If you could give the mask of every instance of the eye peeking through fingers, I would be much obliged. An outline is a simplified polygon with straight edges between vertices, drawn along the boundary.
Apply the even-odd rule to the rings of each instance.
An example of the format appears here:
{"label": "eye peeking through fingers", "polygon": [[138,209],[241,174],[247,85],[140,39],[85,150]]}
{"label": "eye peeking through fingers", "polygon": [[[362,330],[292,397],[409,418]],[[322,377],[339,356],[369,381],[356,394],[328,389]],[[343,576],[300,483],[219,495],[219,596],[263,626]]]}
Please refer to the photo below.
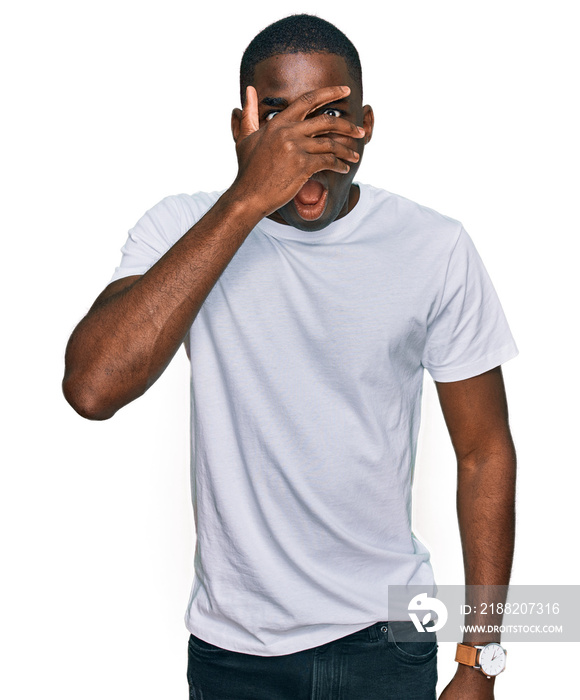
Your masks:
{"label": "eye peeking through fingers", "polygon": [[[338,118],[343,116],[343,111],[339,109],[331,107],[327,107],[320,110],[319,114],[327,114],[330,116]],[[264,114],[264,118],[267,122],[282,111],[280,110],[273,110]],[[314,114],[310,116],[315,116]]]}
{"label": "eye peeking through fingers", "polygon": [[329,116],[333,116],[338,118],[342,116],[343,112],[340,109],[328,107],[328,108],[323,109],[322,114],[328,114]]}

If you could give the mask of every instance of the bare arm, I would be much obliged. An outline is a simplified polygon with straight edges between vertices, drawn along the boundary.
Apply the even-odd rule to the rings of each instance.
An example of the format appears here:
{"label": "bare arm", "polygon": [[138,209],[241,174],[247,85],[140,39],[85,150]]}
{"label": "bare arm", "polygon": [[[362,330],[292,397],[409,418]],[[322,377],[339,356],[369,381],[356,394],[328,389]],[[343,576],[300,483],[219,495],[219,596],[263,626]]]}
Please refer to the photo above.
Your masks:
{"label": "bare arm", "polygon": [[159,377],[177,351],[207,295],[249,232],[261,217],[249,208],[223,198],[143,276],[125,278],[111,283],[98,298],[71,336],[66,350],[63,389],[67,400],[84,417],[95,419],[108,419],[120,408],[144,393]]}
{"label": "bare arm", "polygon": [[[335,140],[333,134],[354,139],[364,136],[352,122],[326,114],[306,119],[316,109],[349,93],[346,87],[322,88],[299,98],[275,119],[259,125],[257,92],[249,86],[244,108],[240,114],[235,136],[240,171],[235,182],[204,217],[197,223],[144,275],[117,281],[108,286],[72,334],[66,351],[63,390],[68,401],[82,416],[93,419],[108,419],[120,408],[144,393],[160,376],[181,344],[206,297],[248,234],[260,220],[292,199],[310,176],[323,169],[344,173],[350,169],[347,161],[358,163],[359,155],[354,149],[356,142]],[[332,134],[328,139],[312,138],[322,134]]]}
{"label": "bare arm", "polygon": [[[501,369],[498,367],[479,376],[463,381],[437,384],[439,398],[457,458],[458,468],[457,509],[463,553],[466,586],[493,586],[490,590],[491,599],[486,601],[470,598],[470,603],[491,602],[498,593],[505,595],[510,578],[514,547],[515,517],[516,455],[509,427],[507,404]],[[493,697],[494,679],[488,679],[470,667],[459,665],[456,675],[441,697],[449,700],[457,698],[485,699]],[[500,640],[497,634],[473,634],[464,635],[463,643],[484,644]],[[489,624],[489,614],[486,620],[469,620],[475,624]],[[476,596],[486,596],[485,589],[476,588]],[[501,618],[493,622],[500,624]]]}
{"label": "bare arm", "polygon": [[514,546],[516,457],[508,421],[507,403],[501,370],[497,368],[478,376],[461,382],[437,383],[437,389],[443,412],[457,458],[458,470],[457,509],[463,551],[466,585],[508,585],[510,577]]}

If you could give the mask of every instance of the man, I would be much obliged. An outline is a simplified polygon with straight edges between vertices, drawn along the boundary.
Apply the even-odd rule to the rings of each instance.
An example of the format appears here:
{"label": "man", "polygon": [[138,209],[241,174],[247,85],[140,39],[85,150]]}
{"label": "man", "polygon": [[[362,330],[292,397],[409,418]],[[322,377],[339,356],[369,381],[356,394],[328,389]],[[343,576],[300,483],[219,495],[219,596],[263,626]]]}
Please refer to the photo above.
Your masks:
{"label": "man", "polygon": [[[515,461],[500,366],[517,352],[496,296],[471,241],[459,223],[390,193],[353,181],[374,125],[373,109],[363,105],[360,63],[354,46],[334,26],[315,17],[300,15],[283,19],[261,32],[246,49],[241,68],[242,109],[232,111],[232,129],[240,167],[234,183],[222,193],[169,196],[144,215],[129,235],[120,268],[71,337],[66,353],[65,397],[82,416],[103,420],[148,390],[184,341],[192,364],[192,488],[197,536],[195,578],[187,611],[190,697],[212,700],[330,698],[435,698],[437,644],[432,632],[427,643],[408,633],[413,623],[388,615],[388,585],[433,584],[428,551],[411,533],[410,498],[424,367],[433,375],[458,460],[458,509],[467,584],[508,584],[513,549]],[[493,680],[462,663],[442,698],[493,698]],[[468,645],[499,641],[481,636],[463,639]]]}

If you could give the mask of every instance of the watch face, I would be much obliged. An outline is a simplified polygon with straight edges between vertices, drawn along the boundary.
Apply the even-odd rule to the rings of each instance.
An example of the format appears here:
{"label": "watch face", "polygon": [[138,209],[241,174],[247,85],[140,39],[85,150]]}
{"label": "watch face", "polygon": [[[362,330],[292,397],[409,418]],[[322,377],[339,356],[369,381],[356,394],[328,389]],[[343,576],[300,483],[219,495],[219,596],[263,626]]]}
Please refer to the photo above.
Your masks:
{"label": "watch face", "polygon": [[490,643],[483,648],[480,652],[478,663],[484,673],[489,676],[495,676],[502,672],[505,668],[506,662],[506,652],[498,643]]}

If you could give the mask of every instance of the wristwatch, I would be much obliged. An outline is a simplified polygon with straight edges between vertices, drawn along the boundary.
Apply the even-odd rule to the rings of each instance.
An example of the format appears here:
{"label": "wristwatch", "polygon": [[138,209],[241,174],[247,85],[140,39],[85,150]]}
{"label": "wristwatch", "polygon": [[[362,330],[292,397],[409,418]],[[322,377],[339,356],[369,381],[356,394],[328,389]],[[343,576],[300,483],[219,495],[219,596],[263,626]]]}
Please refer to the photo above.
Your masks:
{"label": "wristwatch", "polygon": [[464,665],[471,666],[480,671],[489,678],[497,675],[505,670],[507,651],[498,643],[493,642],[486,645],[470,645],[458,643],[455,661]]}

